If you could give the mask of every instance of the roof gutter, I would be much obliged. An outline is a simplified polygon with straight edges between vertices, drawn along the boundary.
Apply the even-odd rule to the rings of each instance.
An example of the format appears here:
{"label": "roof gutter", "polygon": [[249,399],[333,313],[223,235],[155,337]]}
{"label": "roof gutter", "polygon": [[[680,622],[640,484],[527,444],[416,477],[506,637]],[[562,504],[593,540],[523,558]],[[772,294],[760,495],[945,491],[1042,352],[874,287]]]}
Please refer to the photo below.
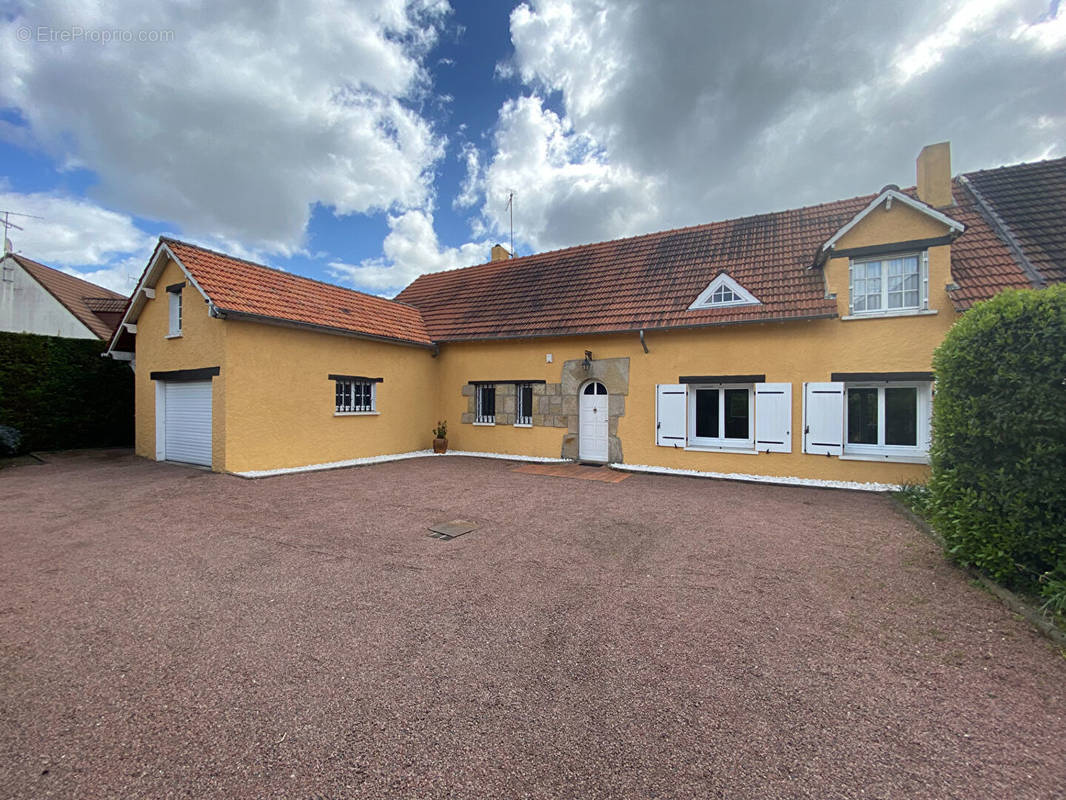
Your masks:
{"label": "roof gutter", "polygon": [[221,308],[211,303],[209,307],[209,315],[214,318],[226,320],[255,322],[283,327],[288,327],[356,338],[434,351],[438,348],[435,342],[421,342],[393,337],[377,335],[330,326],[320,325],[247,312]]}

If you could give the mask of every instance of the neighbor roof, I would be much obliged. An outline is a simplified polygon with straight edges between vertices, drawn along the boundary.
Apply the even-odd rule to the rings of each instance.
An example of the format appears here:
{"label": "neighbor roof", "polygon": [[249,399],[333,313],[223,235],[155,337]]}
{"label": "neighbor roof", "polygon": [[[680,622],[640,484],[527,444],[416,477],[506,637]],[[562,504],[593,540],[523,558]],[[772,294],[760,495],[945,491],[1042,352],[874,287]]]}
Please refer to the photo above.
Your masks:
{"label": "neighbor roof", "polygon": [[[879,196],[868,195],[836,202],[570,248],[419,277],[396,297],[421,309],[430,336],[439,341],[593,333],[836,317],[836,301],[826,298],[822,272],[810,268],[823,245]],[[957,286],[949,294],[959,311],[1006,288],[1031,286],[1025,272],[979,211],[974,198],[955,181],[955,206],[942,210],[966,229],[952,245],[952,271]],[[756,297],[762,305],[690,310],[693,300],[723,271]],[[914,188],[902,192],[913,199]]]}
{"label": "neighbor roof", "polygon": [[1066,281],[1066,158],[1061,158],[969,173],[965,176],[968,187],[975,192],[986,210],[993,218],[992,222],[1005,228],[1003,233],[1019,248],[1027,266],[1035,272],[1034,277],[1038,283]]}
{"label": "neighbor roof", "polygon": [[11,257],[44,288],[51,294],[96,336],[104,340],[109,339],[120,318],[127,299],[123,295],[79,278],[67,274],[18,254],[10,253]]}
{"label": "neighbor roof", "polygon": [[407,342],[428,346],[432,345],[419,311],[410,305],[302,277],[174,239],[161,237],[159,247],[165,246],[176,258],[211,302],[224,315],[247,316]]}

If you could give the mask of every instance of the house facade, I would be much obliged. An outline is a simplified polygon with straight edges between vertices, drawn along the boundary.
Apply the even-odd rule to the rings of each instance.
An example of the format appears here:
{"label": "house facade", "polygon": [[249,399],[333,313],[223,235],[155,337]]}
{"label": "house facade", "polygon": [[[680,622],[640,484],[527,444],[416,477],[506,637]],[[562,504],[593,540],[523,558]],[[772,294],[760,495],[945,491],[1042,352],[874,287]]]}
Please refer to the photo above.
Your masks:
{"label": "house facade", "polygon": [[72,338],[109,340],[125,309],[127,299],[118,293],[67,274],[18,254],[8,252],[0,260],[0,331]]}
{"label": "house facade", "polygon": [[874,196],[573,248],[422,276],[391,301],[304,279],[171,239],[161,239],[109,351],[136,359],[137,451],[142,456],[206,464],[216,470],[243,473],[298,468],[425,450],[435,421],[447,419],[452,450],[609,463],[626,467],[847,485],[894,485],[926,478],[934,384],[931,355],[960,312],[1005,288],[1039,285],[1048,271],[1026,264],[1015,231],[974,187],[982,172],[952,180],[947,143],[922,150],[915,189],[884,188]]}

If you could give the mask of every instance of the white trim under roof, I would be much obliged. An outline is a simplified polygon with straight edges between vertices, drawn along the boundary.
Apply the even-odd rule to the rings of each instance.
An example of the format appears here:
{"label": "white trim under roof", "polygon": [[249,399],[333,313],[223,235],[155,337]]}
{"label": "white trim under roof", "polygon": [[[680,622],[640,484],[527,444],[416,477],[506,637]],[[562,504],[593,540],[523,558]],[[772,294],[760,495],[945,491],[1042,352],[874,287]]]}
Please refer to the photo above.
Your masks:
{"label": "white trim under roof", "polygon": [[116,355],[123,352],[114,349],[120,331],[132,325],[135,331],[135,322],[148,299],[154,297],[154,286],[161,274],[165,264],[164,255],[170,258],[181,270],[190,284],[196,288],[208,303],[212,303],[210,298],[165,241],[161,240],[133,294],[131,301],[121,322],[111,340],[105,355],[122,360],[127,360],[124,356]]}
{"label": "white trim under roof", "polygon": [[[707,309],[756,305],[762,305],[759,300],[725,272],[718,274],[689,307],[689,311]],[[737,299],[724,302],[712,302],[713,294],[723,286],[731,290]]]}
{"label": "white trim under roof", "polygon": [[840,239],[875,209],[883,203],[888,203],[887,208],[891,209],[891,202],[897,201],[912,208],[917,211],[926,215],[959,233],[965,230],[964,224],[901,192],[893,189],[886,189],[865,208],[856,215],[844,226],[837,231],[821,248],[822,252],[830,250],[835,244]]}

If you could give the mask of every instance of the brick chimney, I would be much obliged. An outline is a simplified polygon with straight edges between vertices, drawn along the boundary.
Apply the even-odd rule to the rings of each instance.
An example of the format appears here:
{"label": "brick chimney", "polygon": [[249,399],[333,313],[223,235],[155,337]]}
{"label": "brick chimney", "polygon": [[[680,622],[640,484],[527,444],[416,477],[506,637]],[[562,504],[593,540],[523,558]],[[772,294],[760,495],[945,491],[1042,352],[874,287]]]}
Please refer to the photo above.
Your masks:
{"label": "brick chimney", "polygon": [[511,258],[511,253],[506,248],[499,244],[495,244],[491,249],[491,261],[495,262],[496,261],[503,260]]}
{"label": "brick chimney", "polygon": [[924,146],[917,159],[917,192],[919,200],[933,207],[947,206],[953,204],[950,147],[949,141]]}

